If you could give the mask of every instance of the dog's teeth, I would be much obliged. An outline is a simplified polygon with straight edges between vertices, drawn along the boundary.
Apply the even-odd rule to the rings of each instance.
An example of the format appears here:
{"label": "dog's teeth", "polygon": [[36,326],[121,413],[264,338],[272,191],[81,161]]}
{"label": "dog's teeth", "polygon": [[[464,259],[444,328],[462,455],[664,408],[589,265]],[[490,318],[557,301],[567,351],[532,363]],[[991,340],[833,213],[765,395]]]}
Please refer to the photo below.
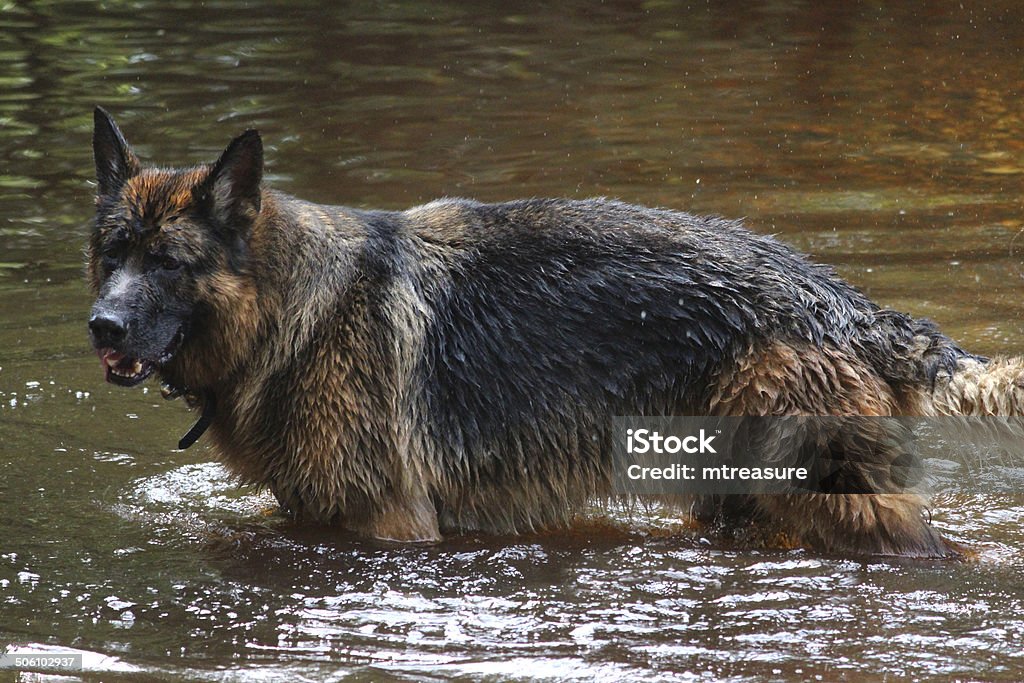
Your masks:
{"label": "dog's teeth", "polygon": [[133,358],[131,367],[124,367],[126,360],[124,356],[115,356],[104,359],[112,374],[122,377],[128,378],[141,375],[144,370],[144,365],[143,361]]}

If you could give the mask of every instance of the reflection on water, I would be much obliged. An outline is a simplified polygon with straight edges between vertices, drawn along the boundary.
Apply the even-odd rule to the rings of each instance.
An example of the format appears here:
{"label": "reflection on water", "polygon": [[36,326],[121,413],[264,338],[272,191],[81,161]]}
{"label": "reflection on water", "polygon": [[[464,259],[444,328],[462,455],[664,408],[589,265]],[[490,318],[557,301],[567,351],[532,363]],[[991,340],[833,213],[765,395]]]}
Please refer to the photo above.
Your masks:
{"label": "reflection on water", "polygon": [[806,553],[736,548],[691,529],[670,533],[672,522],[601,510],[593,527],[556,537],[454,539],[428,547],[389,547],[290,525],[271,513],[269,499],[235,487],[200,446],[182,454],[171,449],[194,417],[150,390],[123,391],[106,386],[85,341],[81,254],[91,206],[91,108],[98,102],[114,113],[142,155],[166,164],[207,161],[245,126],[262,129],[272,184],[312,200],[395,208],[447,194],[493,200],[524,196],[615,196],[630,201],[739,217],[814,254],[886,304],[934,319],[972,351],[994,354],[1024,350],[1020,320],[1024,141],[1019,103],[1024,75],[1018,55],[1024,44],[1024,8],[1012,2],[865,5],[835,2],[727,2],[695,7],[660,1],[564,2],[543,8],[494,3],[288,3],[83,2],[14,0],[0,5],[0,513],[0,645],[84,651],[113,679],[138,670],[172,679],[325,678],[385,671],[410,677],[719,678],[740,679],[1019,678],[1023,670],[1022,494],[996,487],[982,495],[948,489],[935,500],[933,523],[980,554],[975,564],[861,562]]}

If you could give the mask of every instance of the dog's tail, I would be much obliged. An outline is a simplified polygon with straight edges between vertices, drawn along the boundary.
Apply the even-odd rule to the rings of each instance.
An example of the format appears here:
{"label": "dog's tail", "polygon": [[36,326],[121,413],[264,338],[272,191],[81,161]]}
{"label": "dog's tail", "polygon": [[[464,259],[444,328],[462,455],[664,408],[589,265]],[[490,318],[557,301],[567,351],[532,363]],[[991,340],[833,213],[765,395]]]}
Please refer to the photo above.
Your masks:
{"label": "dog's tail", "polygon": [[932,395],[932,402],[935,412],[940,415],[981,417],[985,416],[1024,417],[1024,358],[1005,358],[986,360],[968,356],[959,359],[952,373],[941,373],[936,379]]}

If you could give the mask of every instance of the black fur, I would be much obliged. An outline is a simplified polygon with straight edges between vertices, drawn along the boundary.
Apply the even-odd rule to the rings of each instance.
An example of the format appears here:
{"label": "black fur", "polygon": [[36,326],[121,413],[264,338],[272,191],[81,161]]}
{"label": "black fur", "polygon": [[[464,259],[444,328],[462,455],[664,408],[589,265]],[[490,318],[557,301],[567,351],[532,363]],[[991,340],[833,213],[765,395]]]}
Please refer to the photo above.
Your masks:
{"label": "black fur", "polygon": [[[434,303],[435,314],[429,327],[423,368],[424,384],[436,425],[464,443],[500,445],[504,432],[543,421],[566,406],[600,407],[610,414],[677,414],[685,406],[699,415],[706,407],[708,385],[726,360],[769,341],[794,341],[852,349],[888,381],[898,384],[930,379],[941,369],[950,372],[964,352],[927,322],[880,308],[824,266],[813,264],[772,237],[753,234],[735,222],[643,208],[607,201],[534,200],[498,205],[464,204],[476,238],[449,263],[450,285]],[[905,360],[920,334],[933,340],[926,368]]]}

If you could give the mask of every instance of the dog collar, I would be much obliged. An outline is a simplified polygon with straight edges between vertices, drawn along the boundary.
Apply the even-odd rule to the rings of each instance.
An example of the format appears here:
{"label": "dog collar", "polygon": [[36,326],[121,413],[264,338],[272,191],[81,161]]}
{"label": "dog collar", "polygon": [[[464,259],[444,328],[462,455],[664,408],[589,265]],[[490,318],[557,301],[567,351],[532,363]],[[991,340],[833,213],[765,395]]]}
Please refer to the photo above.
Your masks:
{"label": "dog collar", "polygon": [[161,387],[161,396],[167,400],[175,400],[183,395],[190,408],[194,408],[201,400],[203,405],[200,417],[178,442],[178,450],[185,450],[194,444],[208,428],[215,416],[216,404],[213,395],[209,393],[198,395],[185,388],[174,386],[165,381]]}
{"label": "dog collar", "polygon": [[202,435],[210,425],[215,415],[215,401],[212,394],[206,394],[202,397],[203,403],[202,413],[199,418],[183,437],[178,441],[178,450],[185,450],[194,444]]}

